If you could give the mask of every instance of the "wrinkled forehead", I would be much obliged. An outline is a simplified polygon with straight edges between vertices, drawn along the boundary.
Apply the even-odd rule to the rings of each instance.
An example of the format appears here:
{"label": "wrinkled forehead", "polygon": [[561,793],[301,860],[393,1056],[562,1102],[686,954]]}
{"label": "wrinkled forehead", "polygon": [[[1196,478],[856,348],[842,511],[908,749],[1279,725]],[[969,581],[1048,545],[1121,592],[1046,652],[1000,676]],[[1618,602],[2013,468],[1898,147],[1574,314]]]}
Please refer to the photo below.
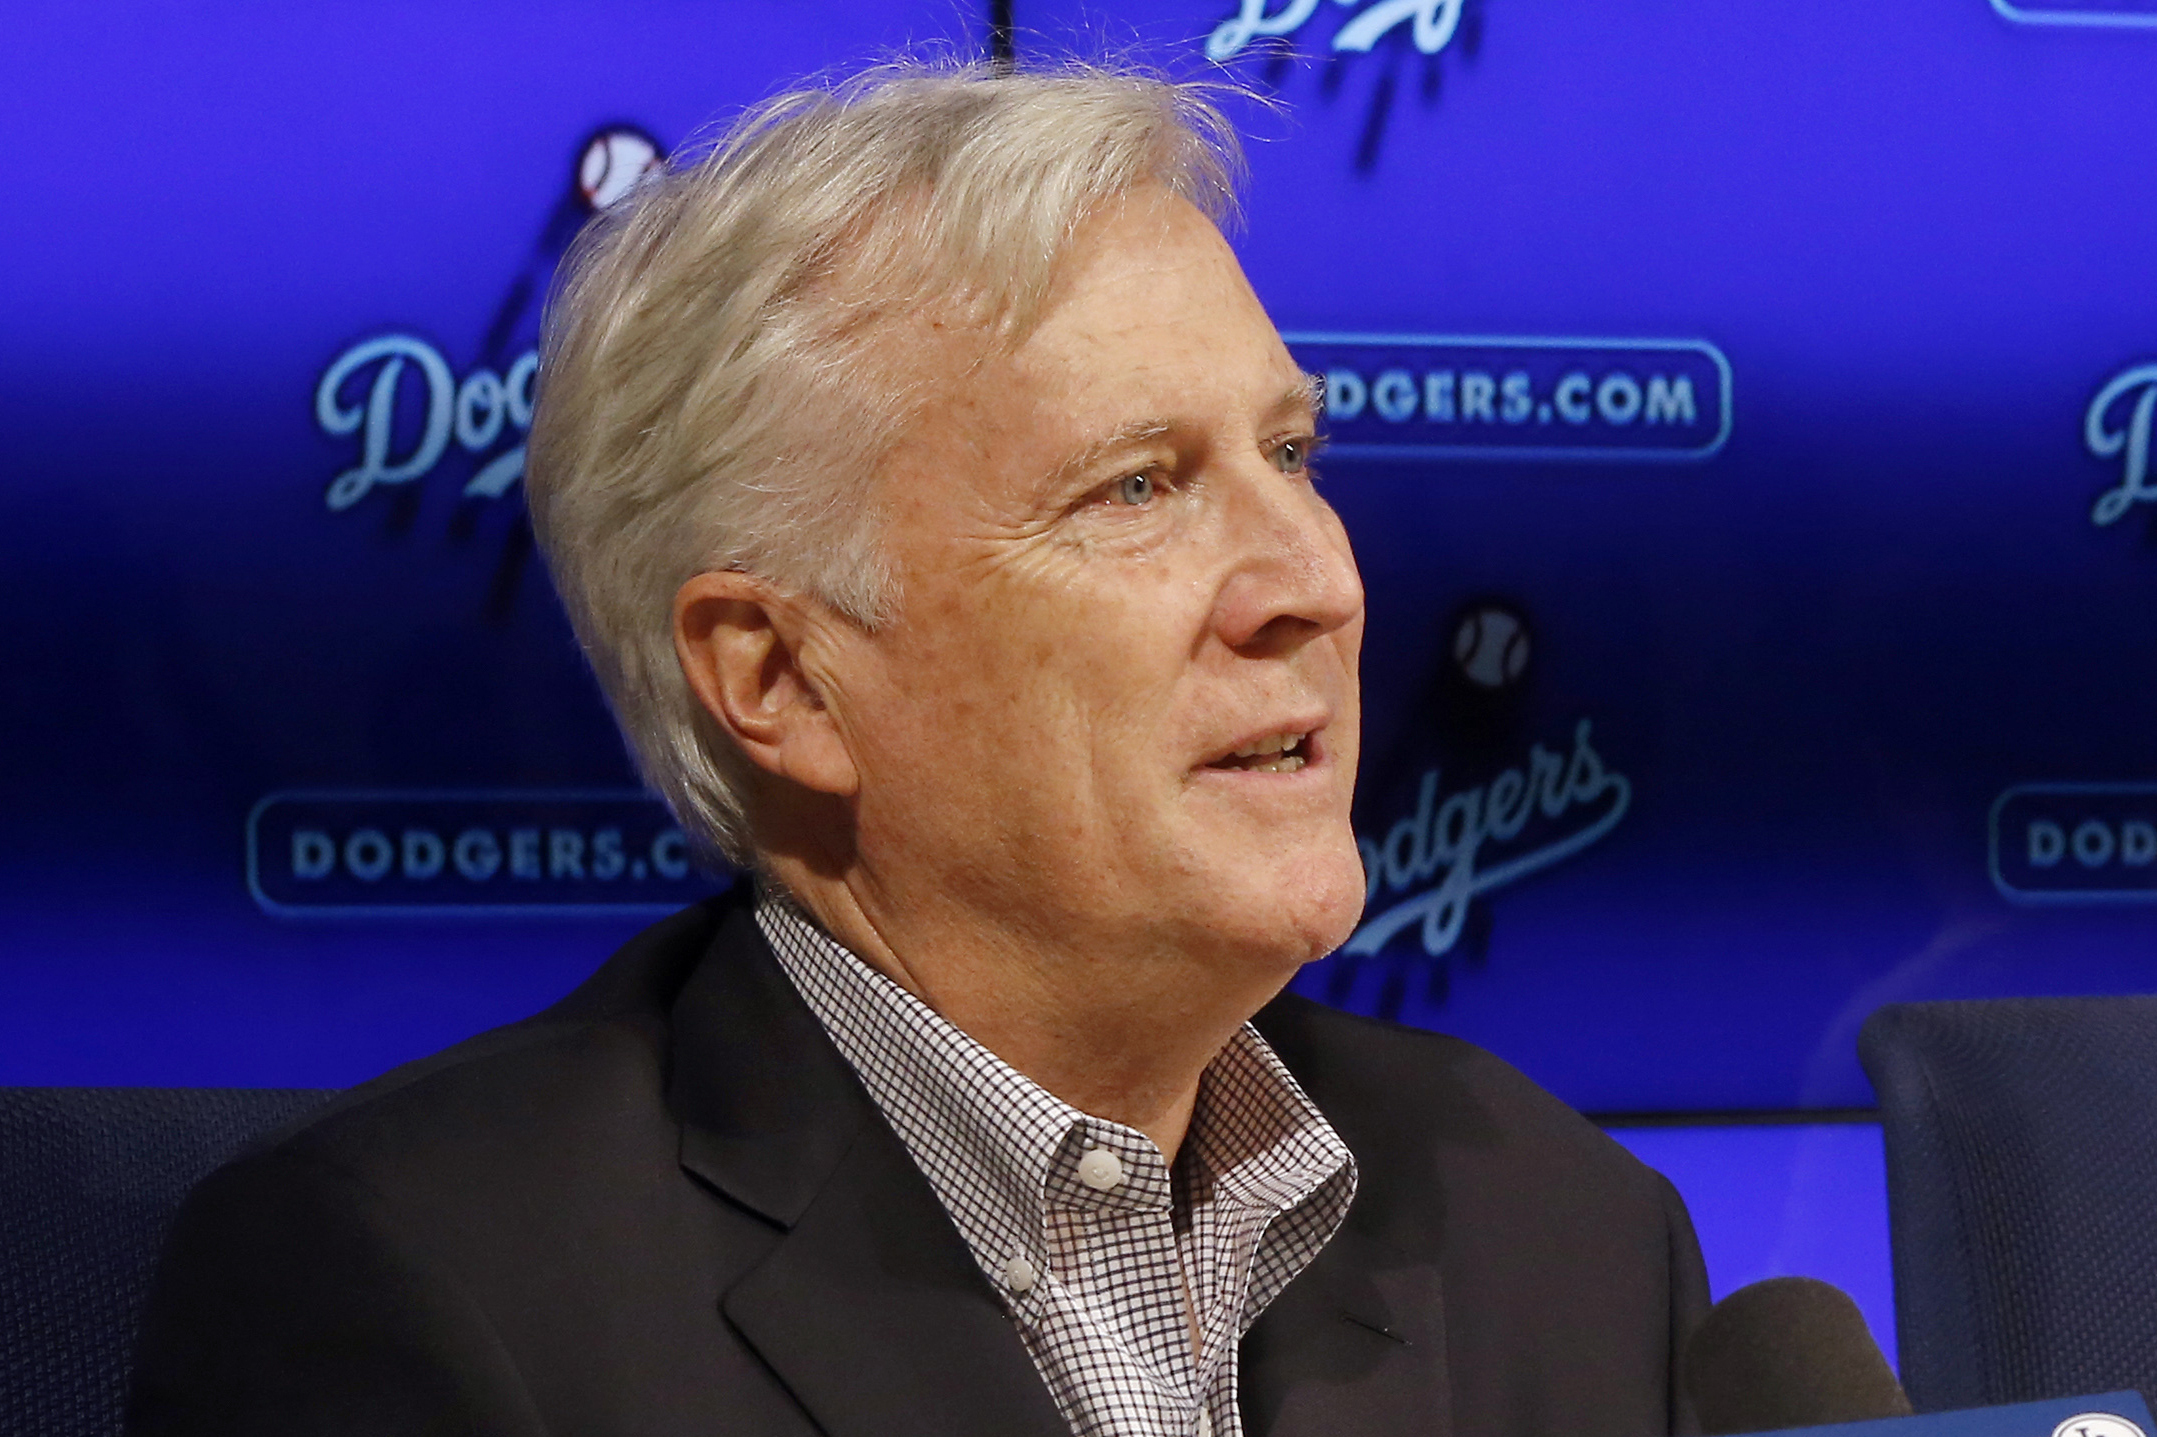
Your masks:
{"label": "wrinkled forehead", "polygon": [[[874,422],[883,427],[869,477],[880,483],[926,445],[942,449],[957,431],[977,429],[988,409],[1005,418],[1022,404],[1021,390],[1038,390],[1069,363],[1043,357],[1034,341],[1052,317],[1080,302],[1102,282],[1094,261],[1102,235],[1141,236],[1167,243],[1176,229],[1171,206],[1190,207],[1150,187],[1108,198],[1055,236],[1054,246],[1030,248],[1006,264],[979,266],[935,243],[944,217],[931,212],[924,192],[897,195],[836,242],[790,299],[814,320],[816,353],[800,356],[832,377],[851,375],[844,388],[879,396]],[[868,414],[831,413],[828,421],[840,425],[871,420]],[[1218,244],[1212,224],[1192,208],[1192,214]],[[959,456],[988,462],[994,456],[978,451]]]}
{"label": "wrinkled forehead", "polygon": [[1051,314],[1099,282],[1101,239],[1113,233],[1126,247],[1148,243],[1165,246],[1198,232],[1235,262],[1212,219],[1162,185],[1150,182],[1101,199],[1054,233],[1022,245],[955,246],[948,241],[952,217],[935,211],[925,188],[899,191],[839,235],[806,271],[797,300],[829,310],[833,338],[877,339],[904,366],[924,361],[974,370],[1020,350]]}
{"label": "wrinkled forehead", "polygon": [[1009,467],[1015,480],[1046,481],[1105,449],[1164,434],[1188,440],[1202,430],[1311,421],[1317,399],[1312,385],[1290,357],[1224,239],[1208,217],[1170,194],[1139,192],[1096,212],[1072,238],[1042,304],[1022,328],[956,305],[891,316],[886,358],[904,363],[914,399],[904,433],[894,435],[896,469],[931,462]]}

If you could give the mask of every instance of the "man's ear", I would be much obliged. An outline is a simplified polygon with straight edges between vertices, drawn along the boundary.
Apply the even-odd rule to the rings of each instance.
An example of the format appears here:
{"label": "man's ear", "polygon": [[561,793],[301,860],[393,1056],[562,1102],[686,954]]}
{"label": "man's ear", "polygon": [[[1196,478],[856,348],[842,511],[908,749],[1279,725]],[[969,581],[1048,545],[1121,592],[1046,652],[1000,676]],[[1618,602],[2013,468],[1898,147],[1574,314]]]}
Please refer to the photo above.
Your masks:
{"label": "man's ear", "polygon": [[755,764],[813,791],[843,797],[854,794],[859,774],[825,698],[804,668],[803,651],[815,620],[802,603],[753,575],[719,570],[692,576],[676,594],[673,615],[674,642],[685,676],[703,707]]}

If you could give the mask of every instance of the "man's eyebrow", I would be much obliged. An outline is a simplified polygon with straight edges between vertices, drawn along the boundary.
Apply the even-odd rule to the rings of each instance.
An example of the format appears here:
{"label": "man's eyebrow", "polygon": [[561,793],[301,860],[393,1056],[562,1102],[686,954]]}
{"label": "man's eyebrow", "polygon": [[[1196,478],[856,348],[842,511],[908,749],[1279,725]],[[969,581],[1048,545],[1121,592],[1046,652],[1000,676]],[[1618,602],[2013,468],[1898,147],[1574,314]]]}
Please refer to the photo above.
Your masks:
{"label": "man's eyebrow", "polygon": [[1286,392],[1276,408],[1283,409],[1294,409],[1306,412],[1315,419],[1321,417],[1324,411],[1325,385],[1324,377],[1316,373],[1305,373],[1300,381]]}
{"label": "man's eyebrow", "polygon": [[1052,491],[1066,487],[1118,451],[1169,432],[1175,427],[1171,421],[1164,419],[1144,419],[1127,423],[1111,433],[1091,443],[1056,468],[1050,476],[1045,487]]}
{"label": "man's eyebrow", "polygon": [[[1174,422],[1160,417],[1128,422],[1106,436],[1092,442],[1053,471],[1044,487],[1051,492],[1061,490],[1119,451],[1170,432],[1175,428]],[[1293,411],[1316,418],[1323,412],[1323,379],[1315,374],[1305,374],[1300,381],[1283,391],[1271,412]]]}

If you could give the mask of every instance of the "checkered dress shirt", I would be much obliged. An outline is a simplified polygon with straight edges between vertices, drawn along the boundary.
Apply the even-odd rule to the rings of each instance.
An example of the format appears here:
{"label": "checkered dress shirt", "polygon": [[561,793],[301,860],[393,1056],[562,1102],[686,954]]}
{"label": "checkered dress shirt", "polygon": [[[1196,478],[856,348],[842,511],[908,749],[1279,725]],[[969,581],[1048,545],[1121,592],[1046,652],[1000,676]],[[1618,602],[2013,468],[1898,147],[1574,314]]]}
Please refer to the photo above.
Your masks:
{"label": "checkered dress shirt", "polygon": [[1242,1027],[1205,1071],[1180,1160],[1172,1168],[1143,1132],[1082,1113],[1048,1093],[820,930],[787,900],[767,892],[758,902],[756,919],[789,976],[913,1158],[1004,1303],[1026,1349],[1076,1437],[1241,1437],[1237,1350],[1244,1331],[1335,1234],[1354,1195],[1357,1169],[1343,1143],[1254,1028]]}

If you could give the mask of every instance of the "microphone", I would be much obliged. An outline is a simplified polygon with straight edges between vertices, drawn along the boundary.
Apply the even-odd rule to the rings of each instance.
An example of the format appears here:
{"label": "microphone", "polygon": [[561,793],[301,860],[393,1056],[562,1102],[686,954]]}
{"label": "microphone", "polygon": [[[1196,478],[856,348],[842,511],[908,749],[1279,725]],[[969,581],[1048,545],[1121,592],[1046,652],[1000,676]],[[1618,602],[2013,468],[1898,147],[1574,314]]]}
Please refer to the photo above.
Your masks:
{"label": "microphone", "polygon": [[1685,1350],[1682,1377],[1705,1435],[1713,1437],[1910,1416],[1912,1407],[1872,1337],[1853,1299],[1831,1285],[1811,1278],[1778,1277],[1748,1285],[1716,1304]]}
{"label": "microphone", "polygon": [[2141,1394],[2130,1390],[1913,1415],[1910,1403],[1884,1360],[1854,1302],[1838,1289],[1814,1279],[1784,1277],[1753,1284],[1718,1302],[1684,1351],[1682,1380],[1707,1437],[1807,1428],[1827,1429],[1790,1437],[2148,1437],[2157,1427]]}

